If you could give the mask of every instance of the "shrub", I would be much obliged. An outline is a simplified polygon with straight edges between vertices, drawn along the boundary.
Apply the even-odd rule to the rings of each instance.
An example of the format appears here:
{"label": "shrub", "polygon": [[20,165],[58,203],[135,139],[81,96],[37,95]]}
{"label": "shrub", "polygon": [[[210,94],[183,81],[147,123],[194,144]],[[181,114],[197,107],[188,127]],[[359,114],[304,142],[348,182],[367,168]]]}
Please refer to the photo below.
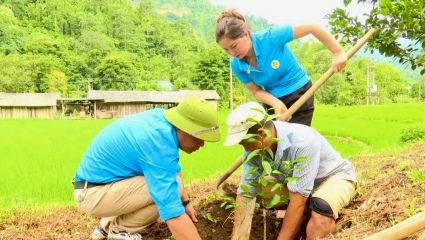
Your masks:
{"label": "shrub", "polygon": [[410,143],[421,141],[424,141],[425,139],[425,123],[419,123],[421,124],[416,124],[408,126],[402,130],[401,134],[400,139],[401,142]]}

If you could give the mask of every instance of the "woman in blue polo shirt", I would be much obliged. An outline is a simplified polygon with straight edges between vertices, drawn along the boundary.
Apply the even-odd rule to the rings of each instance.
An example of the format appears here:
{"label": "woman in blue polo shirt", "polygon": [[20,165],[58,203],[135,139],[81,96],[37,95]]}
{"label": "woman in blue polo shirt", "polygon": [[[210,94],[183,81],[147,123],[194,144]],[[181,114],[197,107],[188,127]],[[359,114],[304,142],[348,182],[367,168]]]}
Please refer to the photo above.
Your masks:
{"label": "woman in blue polo shirt", "polygon": [[330,33],[316,24],[286,25],[273,27],[257,32],[251,32],[248,24],[243,16],[233,9],[221,13],[217,19],[216,32],[216,41],[231,57],[231,68],[236,76],[250,91],[256,99],[263,103],[264,107],[272,114],[273,109],[278,119],[310,126],[312,120],[314,108],[314,100],[313,96],[292,115],[286,119],[278,118],[312,86],[310,78],[289,47],[287,43],[311,33],[319,40],[333,53],[332,66],[334,72],[339,72],[344,68],[347,62],[347,56],[345,51]]}

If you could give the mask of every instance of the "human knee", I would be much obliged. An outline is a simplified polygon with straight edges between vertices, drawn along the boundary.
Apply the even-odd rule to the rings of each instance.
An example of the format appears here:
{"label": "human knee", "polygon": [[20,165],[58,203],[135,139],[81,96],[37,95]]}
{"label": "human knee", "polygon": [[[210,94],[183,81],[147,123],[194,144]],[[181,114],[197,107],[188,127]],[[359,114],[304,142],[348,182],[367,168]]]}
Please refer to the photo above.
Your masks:
{"label": "human knee", "polygon": [[312,222],[317,225],[324,226],[329,226],[335,222],[335,215],[330,205],[324,200],[320,198],[314,197],[313,196],[310,200],[310,204],[309,206],[310,210],[317,214],[312,214],[311,219]]}

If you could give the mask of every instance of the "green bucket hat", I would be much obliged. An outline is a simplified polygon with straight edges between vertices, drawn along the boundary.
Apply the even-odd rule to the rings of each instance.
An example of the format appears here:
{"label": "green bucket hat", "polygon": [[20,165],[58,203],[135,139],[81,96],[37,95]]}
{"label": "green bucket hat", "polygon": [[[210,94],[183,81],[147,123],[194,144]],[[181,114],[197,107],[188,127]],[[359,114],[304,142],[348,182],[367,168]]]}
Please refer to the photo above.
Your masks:
{"label": "green bucket hat", "polygon": [[218,115],[217,111],[212,104],[200,98],[194,97],[186,97],[175,107],[169,109],[165,111],[165,118],[173,125],[183,131],[197,138],[210,142],[216,142],[220,141],[221,137],[218,124]]}

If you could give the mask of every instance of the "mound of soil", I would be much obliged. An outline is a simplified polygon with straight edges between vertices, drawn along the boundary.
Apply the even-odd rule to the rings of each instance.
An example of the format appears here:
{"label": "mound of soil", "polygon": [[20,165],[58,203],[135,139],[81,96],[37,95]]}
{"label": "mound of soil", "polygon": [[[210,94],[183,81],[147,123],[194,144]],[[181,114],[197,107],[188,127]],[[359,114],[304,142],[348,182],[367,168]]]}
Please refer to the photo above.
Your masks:
{"label": "mound of soil", "polygon": [[[227,210],[219,206],[224,202],[220,200],[215,200],[211,201],[207,200],[201,202],[197,208],[198,216],[198,222],[195,224],[200,234],[202,239],[207,240],[226,239],[230,239],[233,229],[232,210]],[[253,217],[252,227],[250,235],[252,239],[263,239],[264,233],[264,227],[266,230],[266,239],[276,239],[277,237],[281,221],[275,217],[272,211],[265,211],[265,218],[262,210],[256,210]],[[143,239],[152,240],[165,239],[172,236],[165,223],[156,223],[149,227],[149,230],[143,234]]]}
{"label": "mound of soil", "polygon": [[[362,239],[392,226],[421,211],[425,203],[424,193],[425,187],[424,175],[425,169],[425,144],[418,144],[409,150],[395,155],[388,153],[380,155],[363,156],[352,159],[357,169],[358,175],[360,180],[358,184],[358,194],[351,204],[342,210],[337,224],[341,231],[329,239]],[[98,224],[98,220],[78,211],[74,205],[65,207],[55,207],[38,211],[21,209],[1,215],[0,224],[0,240],[15,239],[88,239],[92,230]],[[194,203],[199,222],[195,224],[203,240],[219,240],[230,239],[233,229],[233,218],[232,211],[221,206],[225,200],[216,194],[215,182],[200,183],[194,182],[188,186],[188,192]],[[251,239],[258,240],[264,239],[264,233],[267,239],[276,239],[280,226],[281,221],[275,217],[275,211],[265,211],[257,209],[253,217]],[[148,240],[159,240],[171,238],[171,234],[164,222],[157,222],[148,228],[143,237]],[[232,191],[238,180],[238,176],[233,176],[227,181],[230,187],[224,191]],[[304,222],[296,239],[302,239],[306,222]],[[418,239],[421,232],[409,236],[404,239]]]}

